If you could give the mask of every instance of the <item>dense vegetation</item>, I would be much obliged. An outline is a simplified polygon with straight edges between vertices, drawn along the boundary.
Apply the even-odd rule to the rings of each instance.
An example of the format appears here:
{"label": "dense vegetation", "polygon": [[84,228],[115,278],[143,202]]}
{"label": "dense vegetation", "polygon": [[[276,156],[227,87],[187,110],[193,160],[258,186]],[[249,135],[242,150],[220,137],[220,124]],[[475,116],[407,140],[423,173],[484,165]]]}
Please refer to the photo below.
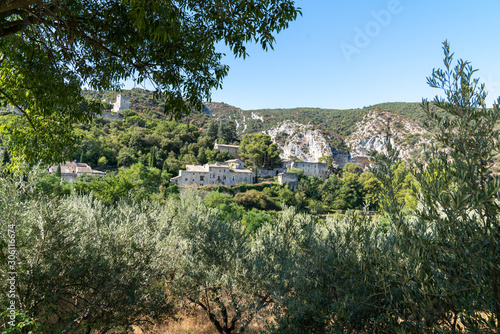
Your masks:
{"label": "dense vegetation", "polygon": [[101,91],[117,89],[124,80],[130,79],[139,84],[147,81],[154,86],[155,96],[163,96],[164,112],[178,118],[202,108],[202,101],[208,99],[212,89],[220,87],[230,68],[222,63],[223,55],[215,46],[223,42],[235,57],[247,57],[246,44],[252,41],[266,50],[273,47],[275,35],[287,27],[301,12],[292,0],[271,0],[263,2],[242,2],[237,5],[228,0],[195,2],[189,1],[110,0],[105,2],[96,0],[11,0],[0,2],[0,106],[11,105],[25,116],[0,128],[0,132],[9,134],[12,158],[17,165],[24,161],[35,163],[40,159],[47,163],[57,163],[68,158],[67,144],[75,139],[73,124],[77,122],[87,122],[102,110],[100,105],[85,99],[82,93],[83,85]]}
{"label": "dense vegetation", "polygon": [[[156,96],[154,92],[138,88],[134,88],[126,91],[126,95],[124,95],[130,99],[130,104],[134,106],[134,110],[141,113],[155,113],[159,115],[164,115],[165,105],[165,98]],[[118,91],[110,90],[112,91],[97,91],[85,89],[81,92],[83,96],[89,99],[94,99],[98,101],[102,101],[108,103],[107,107],[110,108],[112,104],[116,101],[116,97],[120,94]]]}
{"label": "dense vegetation", "polygon": [[[121,112],[123,119],[97,119],[91,124],[80,124],[76,126],[76,132],[82,139],[74,144],[75,148],[73,159],[109,173],[106,177],[79,177],[73,185],[50,174],[42,177],[37,187],[47,193],[68,195],[73,191],[82,194],[91,194],[105,203],[114,203],[123,198],[129,197],[139,200],[150,199],[163,200],[171,194],[179,193],[177,187],[168,181],[188,164],[204,164],[208,162],[223,161],[233,158],[226,152],[222,152],[213,149],[214,142],[239,144],[235,121],[217,122],[202,113],[197,113],[180,121],[174,121],[156,113],[125,110]],[[267,190],[259,190],[246,194],[245,187],[227,191],[234,195],[235,191],[245,193],[246,201],[241,194],[234,198],[236,204],[246,203],[236,211],[242,213],[244,208],[258,210],[280,210],[282,205],[295,206],[302,211],[319,214],[337,210],[360,209],[367,203],[370,209],[378,209],[379,183],[369,171],[363,172],[352,164],[348,164],[343,172],[332,167],[331,176],[324,182],[317,178],[307,178],[301,173],[299,187],[293,191],[273,182]],[[260,135],[245,135],[241,149],[247,166],[279,166],[279,159],[275,145],[271,145],[268,136]],[[398,197],[402,202],[410,189],[411,180],[408,176]],[[256,196],[262,199],[268,205],[253,205],[260,201],[252,197]],[[401,165],[400,170],[403,176],[408,175],[406,168]],[[0,119],[18,117],[11,114],[5,114]]]}
{"label": "dense vegetation", "polygon": [[[489,109],[484,106],[485,90],[473,77],[474,69],[464,60],[452,65],[453,56],[445,42],[445,70],[434,70],[428,81],[431,86],[444,90],[446,97],[423,102],[424,111],[439,131],[434,138],[436,146],[428,149],[420,162],[408,168],[398,159],[398,153],[387,140],[385,155],[376,156],[377,166],[370,172],[363,172],[355,165],[347,164],[343,171],[334,171],[326,181],[301,175],[297,191],[269,183],[242,186],[238,189],[217,187],[203,199],[198,194],[187,191],[179,195],[171,192],[160,198],[142,197],[131,191],[131,196],[107,200],[72,187],[66,188],[56,175],[50,176],[36,168],[9,170],[2,165],[0,179],[0,210],[2,217],[0,248],[1,285],[9,288],[0,290],[2,330],[12,333],[100,333],[129,332],[133,324],[145,329],[153,323],[172,321],[183,310],[201,309],[218,333],[242,333],[257,316],[268,320],[265,333],[499,333],[500,301],[498,276],[500,267],[500,178],[491,171],[491,157],[499,148],[500,133],[495,126],[500,117],[500,106]],[[112,177],[136,180],[138,189],[145,189],[162,177],[150,150],[135,157],[149,162],[150,168],[140,162]],[[304,205],[312,212],[339,207],[359,208],[363,199],[377,198],[379,215],[370,215],[366,204],[363,210],[350,210],[340,215],[319,216],[301,212]],[[175,135],[191,137],[191,131],[204,138],[195,125],[160,122]],[[135,129],[144,128],[144,137],[156,134],[147,126],[150,121],[131,114]],[[432,104],[444,110],[437,114]]]}

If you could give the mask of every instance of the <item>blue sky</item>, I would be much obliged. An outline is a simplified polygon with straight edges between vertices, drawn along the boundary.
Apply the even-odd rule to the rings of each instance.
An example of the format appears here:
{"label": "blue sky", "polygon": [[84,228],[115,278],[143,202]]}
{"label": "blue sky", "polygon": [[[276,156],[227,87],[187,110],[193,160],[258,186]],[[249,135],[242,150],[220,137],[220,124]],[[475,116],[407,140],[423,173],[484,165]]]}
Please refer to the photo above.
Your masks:
{"label": "blue sky", "polygon": [[440,92],[427,86],[426,77],[430,75],[433,68],[442,67],[442,42],[448,39],[456,59],[461,58],[471,61],[489,92],[489,105],[500,95],[500,27],[500,2],[496,0],[467,1],[463,0],[342,0],[297,0],[297,5],[301,7],[303,15],[277,36],[273,51],[266,52],[256,45],[248,45],[249,58],[236,60],[229,52],[223,61],[230,66],[229,75],[225,78],[222,89],[212,91],[212,101],[223,102],[245,109],[308,107],[333,108],[358,108],[383,102],[419,102],[424,97],[431,98]]}

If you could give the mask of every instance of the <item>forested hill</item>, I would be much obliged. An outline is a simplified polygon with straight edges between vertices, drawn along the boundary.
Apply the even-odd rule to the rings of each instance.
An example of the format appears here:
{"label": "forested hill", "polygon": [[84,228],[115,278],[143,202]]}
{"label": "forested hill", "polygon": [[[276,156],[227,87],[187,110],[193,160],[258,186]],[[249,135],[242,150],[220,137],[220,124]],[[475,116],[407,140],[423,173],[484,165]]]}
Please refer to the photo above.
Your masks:
{"label": "forested hill", "polygon": [[[375,109],[388,111],[405,116],[421,124],[426,120],[426,116],[421,107],[419,102],[410,103],[400,102],[383,103],[356,109],[332,109],[310,108],[270,109],[246,110],[221,102],[206,102],[205,106],[210,109],[215,119],[233,119],[237,125],[237,129],[240,134],[261,132],[269,129],[286,120],[293,120],[298,123],[313,126],[331,138],[333,144],[338,144],[353,132],[357,122],[361,121],[368,111]],[[155,98],[154,92],[142,89],[135,88],[130,90],[124,90],[120,93],[130,98],[130,108],[135,111],[150,113],[163,114],[165,104],[163,98]],[[115,91],[107,92],[98,92],[85,90],[83,95],[100,100],[104,100],[113,103],[119,93]]]}
{"label": "forested hill", "polygon": [[421,125],[427,118],[418,102],[410,103],[398,102],[384,103],[366,107],[359,109],[331,109],[309,108],[273,109],[244,110],[224,103],[217,103],[213,102],[205,104],[212,111],[214,116],[218,118],[230,118],[235,120],[238,125],[237,130],[242,133],[253,133],[267,130],[286,120],[294,120],[295,122],[307,125],[312,125],[327,135],[341,140],[348,136],[354,131],[356,123],[362,120],[368,111],[376,109],[388,111],[405,116],[412,120],[416,121]]}
{"label": "forested hill", "polygon": [[91,90],[84,90],[83,95],[89,98],[95,99],[99,101],[105,101],[111,104],[113,104],[116,100],[117,95],[122,94],[130,99],[130,105],[132,110],[140,112],[148,112],[163,113],[164,108],[165,104],[164,99],[154,96],[154,92],[143,89],[137,88],[129,90],[124,90],[121,92],[113,91],[103,92],[99,92]]}

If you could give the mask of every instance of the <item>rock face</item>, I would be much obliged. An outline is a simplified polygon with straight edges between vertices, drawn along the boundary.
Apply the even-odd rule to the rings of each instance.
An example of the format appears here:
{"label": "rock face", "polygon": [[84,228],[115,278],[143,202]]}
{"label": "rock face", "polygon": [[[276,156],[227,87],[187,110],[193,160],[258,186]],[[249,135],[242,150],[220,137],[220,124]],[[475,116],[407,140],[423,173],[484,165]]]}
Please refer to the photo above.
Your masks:
{"label": "rock face", "polygon": [[97,118],[112,119],[121,119],[125,118],[118,113],[112,112],[104,112],[102,115],[98,116],[97,117]]}
{"label": "rock face", "polygon": [[359,165],[366,164],[372,154],[379,153],[385,153],[386,135],[386,128],[389,124],[391,144],[400,151],[400,157],[407,161],[411,160],[414,155],[421,149],[423,143],[430,143],[426,136],[430,133],[414,121],[402,115],[386,111],[374,110],[370,110],[364,117],[362,121],[356,124],[355,129],[345,141],[350,149],[351,157],[352,162],[358,163]]}
{"label": "rock face", "polygon": [[277,144],[281,151],[280,155],[281,159],[300,159],[306,161],[317,162],[322,155],[332,156],[341,169],[348,161],[357,164],[363,168],[371,165],[372,157],[377,153],[385,153],[386,136],[385,131],[388,123],[391,134],[390,138],[392,145],[400,151],[400,157],[409,162],[421,149],[423,143],[429,143],[428,132],[414,121],[402,115],[386,111],[376,110],[371,110],[364,116],[363,120],[357,123],[354,131],[344,140],[350,149],[349,152],[339,152],[332,148],[327,139],[320,131],[312,126],[302,124],[292,121],[285,121],[264,132],[270,135],[273,141]]}
{"label": "rock face", "polygon": [[305,161],[316,162],[322,155],[332,156],[332,150],[326,139],[320,131],[309,126],[292,121],[285,121],[270,129],[263,132],[270,135],[272,140],[277,144],[280,151],[280,156],[282,160],[291,159],[300,159]]}
{"label": "rock face", "polygon": [[257,119],[261,121],[262,122],[264,122],[263,116],[260,116],[253,112],[251,114],[251,118],[253,119]]}
{"label": "rock face", "polygon": [[268,110],[262,111],[245,111],[238,108],[221,103],[206,103],[207,107],[213,111],[212,116],[226,120],[231,119],[237,121],[237,129],[240,134],[261,132],[270,135],[273,141],[279,146],[281,159],[299,159],[304,161],[317,162],[321,156],[332,156],[340,169],[350,162],[358,164],[363,168],[370,166],[373,156],[378,153],[384,153],[386,140],[385,130],[388,123],[389,125],[391,142],[400,152],[400,157],[408,162],[420,153],[423,143],[429,143],[430,134],[415,121],[399,113],[378,109],[368,109],[361,120],[354,124],[349,136],[342,138],[349,151],[336,151],[339,137],[334,138],[320,130],[317,125],[300,123],[290,118],[283,120],[277,121],[275,117],[279,116],[279,112],[275,114]]}

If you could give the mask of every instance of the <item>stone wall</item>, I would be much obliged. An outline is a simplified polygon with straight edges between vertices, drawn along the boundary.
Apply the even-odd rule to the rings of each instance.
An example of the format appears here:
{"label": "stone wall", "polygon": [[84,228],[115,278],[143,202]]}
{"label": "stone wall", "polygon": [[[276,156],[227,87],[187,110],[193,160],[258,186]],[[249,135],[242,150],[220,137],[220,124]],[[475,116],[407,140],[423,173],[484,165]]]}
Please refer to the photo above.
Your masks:
{"label": "stone wall", "polygon": [[285,172],[286,173],[282,173],[278,174],[278,182],[281,184],[289,184],[290,189],[293,190],[297,188],[299,183],[298,179],[298,175],[297,173],[293,173]]}
{"label": "stone wall", "polygon": [[218,149],[220,151],[226,151],[230,153],[232,157],[233,157],[236,159],[240,159],[240,157],[238,153],[239,146],[233,145],[218,144],[216,140],[214,147],[214,149]]}
{"label": "stone wall", "polygon": [[296,168],[302,170],[307,177],[311,177],[314,176],[319,177],[323,180],[325,180],[327,176],[328,170],[328,166],[326,163],[308,162],[294,162],[291,164],[291,168]]}
{"label": "stone wall", "polygon": [[242,168],[236,163],[234,164],[226,162],[227,163],[218,163],[211,165],[207,164],[202,166],[200,165],[187,165],[185,170],[180,170],[178,176],[171,179],[171,182],[183,187],[188,186],[194,186],[196,187],[208,185],[217,185],[232,186],[243,183],[250,184],[254,184],[254,178],[253,174],[250,170]]}
{"label": "stone wall", "polygon": [[112,110],[113,112],[117,112],[131,108],[130,107],[130,102],[129,98],[122,95],[118,95],[115,102]]}

